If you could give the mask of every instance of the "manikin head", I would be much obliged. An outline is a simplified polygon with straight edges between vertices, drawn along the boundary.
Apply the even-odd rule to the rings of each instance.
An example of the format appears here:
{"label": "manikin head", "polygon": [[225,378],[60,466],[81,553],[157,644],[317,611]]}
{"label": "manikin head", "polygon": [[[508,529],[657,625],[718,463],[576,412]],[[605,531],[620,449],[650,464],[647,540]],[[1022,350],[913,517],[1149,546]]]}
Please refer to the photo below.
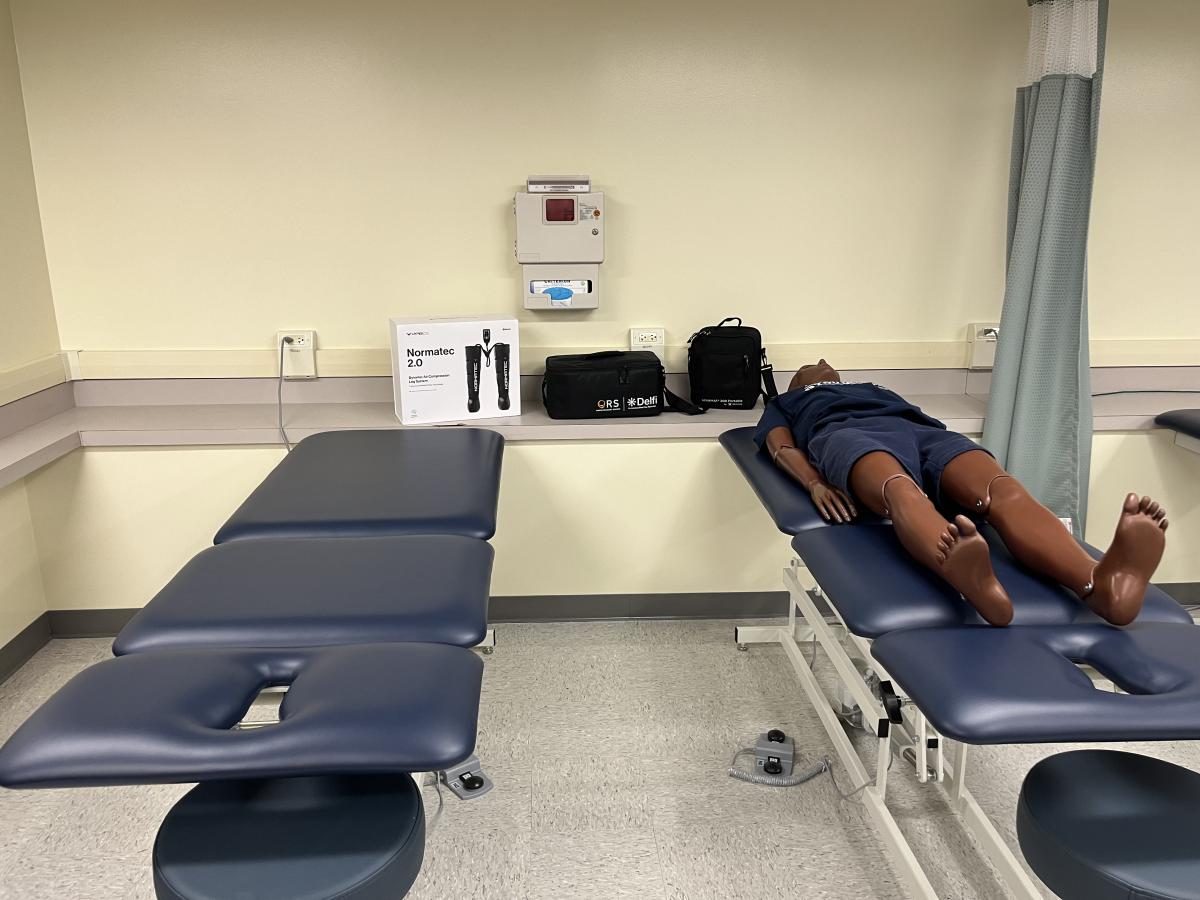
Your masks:
{"label": "manikin head", "polygon": [[807,387],[820,382],[841,381],[840,374],[822,358],[816,363],[803,366],[799,369],[789,384],[789,390]]}

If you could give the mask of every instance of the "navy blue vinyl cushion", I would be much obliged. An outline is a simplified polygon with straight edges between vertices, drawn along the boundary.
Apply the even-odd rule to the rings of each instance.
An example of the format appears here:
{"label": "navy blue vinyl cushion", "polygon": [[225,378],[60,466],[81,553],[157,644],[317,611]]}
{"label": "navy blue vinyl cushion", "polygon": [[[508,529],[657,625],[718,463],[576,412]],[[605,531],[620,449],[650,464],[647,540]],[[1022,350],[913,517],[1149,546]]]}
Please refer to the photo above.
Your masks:
{"label": "navy blue vinyl cushion", "polygon": [[[791,543],[851,632],[871,639],[898,630],[983,622],[972,608],[941,578],[912,560],[897,539],[891,525],[856,523],[810,529],[796,536]],[[991,545],[993,569],[1014,602],[1014,625],[1097,623],[1102,621],[1069,591],[1024,569],[1011,556],[997,533],[987,525],[980,529]],[[1188,612],[1158,588],[1149,587],[1139,621],[1193,624]],[[1099,552],[1084,545],[1096,557]]]}
{"label": "navy blue vinyl cushion", "polygon": [[235,541],[206,549],[189,562],[124,628],[114,643],[115,655],[180,647],[294,647],[398,641],[445,643],[468,647],[478,643],[486,632],[488,593],[493,551],[486,541],[452,535]]}
{"label": "navy blue vinyl cushion", "polygon": [[300,441],[218,531],[214,542],[267,537],[335,537],[410,534],[456,534],[488,540],[495,532],[503,446],[502,436],[476,427],[336,431],[317,434]]}
{"label": "navy blue vinyl cushion", "polygon": [[[785,534],[796,535],[813,529],[829,527],[811,501],[806,491],[771,461],[767,453],[759,449],[753,438],[756,428],[743,427],[725,431],[718,439],[746,478],[780,530]],[[860,524],[881,521],[867,510],[860,509]]]}
{"label": "navy blue vinyl cushion", "polygon": [[1200,409],[1181,409],[1165,412],[1158,415],[1155,420],[1158,425],[1175,430],[1191,437],[1200,438]]}
{"label": "navy blue vinyl cushion", "polygon": [[[314,649],[236,650],[184,649],[125,656],[100,662],[75,676],[21,725],[0,750],[0,784],[11,788],[168,783],[240,778],[268,778],[326,774],[369,774],[441,770],[464,760],[474,749],[483,663],[472,651],[443,644],[372,644]],[[233,729],[262,688],[290,684],[280,709],[280,723],[250,730]]]}
{"label": "navy blue vinyl cushion", "polygon": [[351,900],[395,900],[406,895],[418,876],[424,853],[425,831],[422,798],[412,778],[406,775],[301,778],[207,782],[194,788],[173,807],[160,827],[153,851],[153,874],[157,900]]}
{"label": "navy blue vinyl cushion", "polygon": [[[871,653],[939,730],[950,737],[971,744],[1200,739],[1200,628],[1166,623],[1138,623],[1123,629],[1105,625],[1034,626],[1001,628],[960,626],[891,632],[874,641]],[[1075,662],[1091,665],[1127,693],[1098,690]]]}
{"label": "navy blue vinyl cushion", "polygon": [[1031,868],[1062,900],[1200,900],[1200,774],[1160,760],[1120,751],[1082,750],[1053,755],[1035,765],[1024,780],[1018,804],[1017,829],[1022,851]]}

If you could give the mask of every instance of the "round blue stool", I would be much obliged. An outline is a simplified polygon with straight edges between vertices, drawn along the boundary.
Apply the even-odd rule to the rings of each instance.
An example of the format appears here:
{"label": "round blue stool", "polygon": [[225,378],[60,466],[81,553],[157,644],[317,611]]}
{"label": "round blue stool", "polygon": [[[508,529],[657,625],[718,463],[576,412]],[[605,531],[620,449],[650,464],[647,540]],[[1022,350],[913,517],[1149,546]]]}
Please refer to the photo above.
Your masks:
{"label": "round blue stool", "polygon": [[1054,755],[1036,764],[1025,778],[1020,794],[1017,817],[1018,839],[1027,862],[1046,885],[1065,900],[1200,900],[1200,774],[1154,758],[1119,751],[1081,750]]}
{"label": "round blue stool", "polygon": [[379,776],[322,777],[210,782],[198,785],[174,806],[160,827],[153,852],[153,877],[158,900],[383,900],[404,897],[416,879],[423,859],[425,828],[421,793],[409,775]]}

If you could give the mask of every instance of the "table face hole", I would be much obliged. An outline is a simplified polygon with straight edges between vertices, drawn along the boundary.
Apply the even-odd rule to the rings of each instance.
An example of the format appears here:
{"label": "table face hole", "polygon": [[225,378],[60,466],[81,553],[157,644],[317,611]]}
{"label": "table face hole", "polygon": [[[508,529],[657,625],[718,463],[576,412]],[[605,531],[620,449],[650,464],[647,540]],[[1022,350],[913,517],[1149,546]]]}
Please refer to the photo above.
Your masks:
{"label": "table face hole", "polygon": [[1088,663],[1077,660],[1069,660],[1089,681],[1094,689],[1106,692],[1115,692],[1117,689],[1107,675]]}
{"label": "table face hole", "polygon": [[241,719],[233,727],[237,730],[245,730],[266,727],[280,722],[279,709],[288,689],[289,685],[268,685],[260,690],[258,694],[252,699]]}

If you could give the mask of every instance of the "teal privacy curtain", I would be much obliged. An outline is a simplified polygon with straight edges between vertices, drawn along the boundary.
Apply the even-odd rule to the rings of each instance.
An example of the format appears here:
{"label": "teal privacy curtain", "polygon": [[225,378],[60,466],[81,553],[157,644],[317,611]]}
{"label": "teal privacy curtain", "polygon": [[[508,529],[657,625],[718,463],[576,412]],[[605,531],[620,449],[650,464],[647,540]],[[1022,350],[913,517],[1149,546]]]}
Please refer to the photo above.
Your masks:
{"label": "teal privacy curtain", "polygon": [[1107,17],[1107,0],[1028,0],[1031,25],[1026,83],[1017,91],[1010,180],[1005,294],[983,441],[999,461],[1060,517],[1070,516],[1077,536],[1085,522],[1091,450],[1092,418],[1089,366],[1086,257]]}

